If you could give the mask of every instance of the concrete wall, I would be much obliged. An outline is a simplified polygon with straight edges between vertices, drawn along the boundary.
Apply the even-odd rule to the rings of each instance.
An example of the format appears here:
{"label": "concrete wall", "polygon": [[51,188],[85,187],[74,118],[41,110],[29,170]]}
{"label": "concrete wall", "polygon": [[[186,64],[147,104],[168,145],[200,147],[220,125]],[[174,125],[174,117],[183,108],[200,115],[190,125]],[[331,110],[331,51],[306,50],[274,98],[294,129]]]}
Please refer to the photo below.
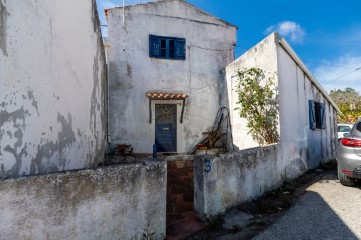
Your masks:
{"label": "concrete wall", "polygon": [[[237,78],[237,70],[244,68],[258,67],[267,72],[276,72],[276,84],[278,89],[279,107],[280,158],[279,169],[286,177],[291,178],[297,177],[308,169],[315,168],[320,164],[335,158],[337,140],[336,127],[336,110],[322,93],[322,92],[310,79],[305,69],[300,67],[284,48],[279,43],[279,38],[277,33],[273,33],[232,63],[226,67],[226,72],[230,110],[236,107],[237,96],[234,90]],[[247,133],[248,131],[246,127],[247,121],[240,118],[237,111],[233,111],[231,115],[234,144],[241,149],[257,146],[258,144]],[[325,103],[326,113],[326,129],[314,130],[310,129],[308,100],[312,100]]]}
{"label": "concrete wall", "polygon": [[[305,72],[293,59],[284,48],[279,45],[277,51],[279,66],[279,86],[280,108],[281,142],[283,163],[289,175],[295,175],[301,169],[318,167],[320,163],[328,162],[331,159],[335,159],[337,141],[336,124],[337,114],[335,109],[321,92],[311,81],[309,76]],[[318,129],[314,130],[310,129],[309,112],[309,100],[325,103],[326,129]]]}
{"label": "concrete wall", "polygon": [[281,184],[283,180],[283,173],[278,166],[280,161],[279,144],[264,147],[260,147],[242,150],[237,152],[225,154],[218,156],[210,156],[204,155],[194,160],[194,166],[195,176],[194,183],[195,191],[194,206],[197,213],[201,215],[209,217],[221,213],[238,204],[255,198],[270,190],[275,188]]}
{"label": "concrete wall", "polygon": [[0,0],[0,93],[2,97],[0,101],[0,178],[12,178],[21,176],[47,173],[70,169],[75,169],[92,167],[103,161],[106,129],[104,101],[106,76],[105,63],[98,17],[96,9],[95,0],[90,1],[84,0],[77,1],[65,0],[48,1],[44,0],[32,1],[12,1]]}
{"label": "concrete wall", "polygon": [[[277,72],[278,68],[277,49],[275,35],[270,35],[241,56],[226,67],[226,77],[228,94],[229,108],[231,111],[231,118],[233,137],[233,142],[236,148],[243,149],[259,146],[258,142],[254,140],[249,133],[248,135],[247,120],[239,116],[239,111],[234,109],[239,106],[235,103],[239,100],[236,91],[236,87],[238,80],[237,72],[246,69],[254,67],[261,68],[264,72],[270,76]],[[278,85],[278,77],[276,74],[274,77],[276,87]]]}
{"label": "concrete wall", "polygon": [[36,240],[55,239],[141,239],[143,232],[154,233],[154,239],[164,239],[166,222],[166,181],[167,165],[165,161],[150,161],[141,163],[126,165],[121,165],[93,170],[87,170],[42,176],[2,180],[0,186],[0,207],[1,211],[0,226],[0,239],[32,239]]}
{"label": "concrete wall", "polygon": [[[130,6],[125,7],[125,21],[123,26],[123,8],[110,9],[108,18],[109,70],[110,112],[109,116],[110,132],[112,141],[125,143],[133,145],[135,153],[150,153],[155,140],[154,109],[156,103],[168,103],[164,101],[152,102],[152,124],[149,123],[149,103],[146,97],[146,91],[151,90],[184,92],[190,96],[186,103],[183,124],[179,123],[182,108],[181,101],[167,101],[177,104],[177,152],[183,153],[192,151],[195,145],[205,137],[202,133],[212,127],[217,112],[220,106],[226,106],[228,103],[223,68],[233,60],[233,46],[236,41],[236,27],[214,17],[182,1],[161,1],[152,3]],[[149,58],[149,34],[164,36],[186,38],[186,60],[169,60]]]}

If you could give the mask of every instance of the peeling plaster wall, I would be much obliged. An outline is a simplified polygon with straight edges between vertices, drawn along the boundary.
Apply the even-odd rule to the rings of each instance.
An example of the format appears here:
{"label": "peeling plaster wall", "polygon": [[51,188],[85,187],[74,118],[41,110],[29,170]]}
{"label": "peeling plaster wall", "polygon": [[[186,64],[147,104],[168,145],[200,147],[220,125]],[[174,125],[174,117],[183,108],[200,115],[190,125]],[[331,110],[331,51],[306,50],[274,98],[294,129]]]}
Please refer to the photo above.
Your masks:
{"label": "peeling plaster wall", "polygon": [[[319,164],[327,162],[335,157],[337,145],[336,120],[336,111],[334,108],[311,81],[303,71],[283,48],[279,45],[277,50],[279,65],[279,76],[280,108],[281,130],[281,145],[283,149],[283,163],[286,168],[287,175],[294,176],[308,168],[308,170],[319,166]],[[325,107],[326,129],[321,129],[311,130],[309,119],[309,100],[325,103]]]}
{"label": "peeling plaster wall", "polygon": [[279,146],[280,145],[276,144],[265,147],[261,147],[246,149],[237,152],[219,155],[220,156],[200,156],[194,160],[194,169],[195,173],[194,182],[195,192],[194,201],[194,206],[197,213],[203,216],[210,217],[224,212],[230,208],[235,206],[240,203],[245,202],[258,197],[264,193],[277,187],[283,182],[282,172],[278,167],[280,161]]}
{"label": "peeling plaster wall", "polygon": [[[123,13],[122,8],[116,8],[109,10],[108,26],[108,39],[109,47],[108,51],[109,75],[109,121],[111,141],[132,144],[135,153],[151,153],[155,138],[154,111],[154,100],[151,107],[153,121],[149,124],[149,102],[145,92],[151,90],[184,92],[190,96],[185,105],[184,120],[181,125],[180,118],[182,108],[181,101],[171,101],[167,103],[177,104],[177,152],[181,153],[193,151],[196,144],[200,142],[204,137],[202,133],[212,127],[219,107],[228,105],[224,71],[225,66],[233,60],[233,46],[236,40],[236,27],[226,23],[182,1],[160,1],[158,2],[125,7],[125,21],[123,26]],[[186,38],[186,61],[149,58],[149,34],[164,36]]]}
{"label": "peeling plaster wall", "polygon": [[[263,69],[268,74],[272,74],[277,73],[277,50],[275,41],[276,36],[272,34],[252,48],[226,67],[226,73],[229,107],[231,114],[231,118],[233,138],[233,142],[236,148],[243,149],[259,146],[258,142],[254,140],[249,133],[248,135],[247,120],[243,118],[240,118],[238,110],[233,110],[239,105],[235,104],[238,102],[238,96],[235,90],[237,85],[238,79],[237,72],[247,68],[257,67]],[[278,76],[275,74],[275,85],[278,86]]]}
{"label": "peeling plaster wall", "polygon": [[[239,58],[226,67],[226,74],[230,109],[236,108],[237,96],[234,90],[237,78],[237,70],[244,68],[259,67],[266,71],[277,72],[276,82],[277,81],[279,104],[279,126],[280,140],[279,142],[280,160],[277,167],[284,177],[291,178],[295,178],[309,169],[317,167],[320,163],[324,163],[335,158],[337,144],[336,119],[336,111],[334,108],[314,85],[303,71],[284,49],[279,44],[279,38],[277,33],[273,33],[267,37]],[[238,111],[232,111],[231,117],[234,143],[236,147],[243,149],[259,145],[247,133],[248,131],[246,127],[247,121],[240,118]],[[326,123],[326,129],[320,130],[310,130],[308,100],[312,100],[325,103]]]}
{"label": "peeling plaster wall", "polygon": [[6,180],[2,180],[0,187],[0,207],[1,211],[0,226],[0,239],[32,239],[36,240],[79,239],[95,240],[100,239],[141,239],[144,232],[154,233],[154,239],[164,239],[166,222],[166,183],[167,165],[165,161],[144,161],[143,163],[124,165],[65,173]]}
{"label": "peeling plaster wall", "polygon": [[71,169],[90,168],[103,161],[106,123],[104,103],[105,97],[105,58],[103,50],[100,30],[95,1],[78,1],[64,0],[48,1],[44,0],[32,1],[19,1],[0,0],[0,93],[2,97],[0,101],[0,178],[15,178],[20,176],[41,174]]}

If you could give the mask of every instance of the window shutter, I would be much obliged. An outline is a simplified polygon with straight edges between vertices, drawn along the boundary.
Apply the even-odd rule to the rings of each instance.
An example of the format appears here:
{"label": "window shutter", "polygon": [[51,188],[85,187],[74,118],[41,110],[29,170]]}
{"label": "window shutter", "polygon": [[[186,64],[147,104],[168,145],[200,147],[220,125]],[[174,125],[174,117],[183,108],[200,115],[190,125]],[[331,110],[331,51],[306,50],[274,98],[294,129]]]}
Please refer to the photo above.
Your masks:
{"label": "window shutter", "polygon": [[309,115],[310,125],[310,129],[315,130],[316,126],[316,120],[315,111],[315,107],[314,107],[315,105],[313,100],[309,100]]}
{"label": "window shutter", "polygon": [[156,36],[152,35],[149,35],[149,55],[150,57],[154,57],[159,58],[160,56],[160,38]]}
{"label": "window shutter", "polygon": [[176,53],[175,55],[176,59],[183,60],[185,60],[185,54],[186,50],[185,52],[186,40],[183,38],[177,38],[175,42],[175,47]]}
{"label": "window shutter", "polygon": [[325,129],[326,128],[326,124],[325,109],[325,105],[324,103],[320,103],[319,108],[320,117],[321,123],[320,122],[321,129]]}

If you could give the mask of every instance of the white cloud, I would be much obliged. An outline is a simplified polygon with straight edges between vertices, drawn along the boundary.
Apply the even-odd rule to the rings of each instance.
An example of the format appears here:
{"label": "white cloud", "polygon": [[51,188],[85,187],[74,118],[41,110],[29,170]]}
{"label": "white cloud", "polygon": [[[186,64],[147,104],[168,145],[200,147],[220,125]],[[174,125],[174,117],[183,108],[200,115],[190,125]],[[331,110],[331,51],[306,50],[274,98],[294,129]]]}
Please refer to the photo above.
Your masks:
{"label": "white cloud", "polygon": [[295,22],[289,21],[284,21],[274,25],[270,26],[265,30],[265,34],[268,34],[272,32],[279,32],[280,35],[284,37],[288,38],[294,43],[302,43],[303,39],[306,34],[304,30],[300,25]]}
{"label": "white cloud", "polygon": [[334,89],[340,89],[342,90],[348,87],[350,87],[361,93],[361,83],[360,85],[361,77],[361,70],[354,70],[361,67],[361,56],[355,56],[348,55],[329,61],[325,61],[316,68],[314,72],[315,77],[328,92]]}

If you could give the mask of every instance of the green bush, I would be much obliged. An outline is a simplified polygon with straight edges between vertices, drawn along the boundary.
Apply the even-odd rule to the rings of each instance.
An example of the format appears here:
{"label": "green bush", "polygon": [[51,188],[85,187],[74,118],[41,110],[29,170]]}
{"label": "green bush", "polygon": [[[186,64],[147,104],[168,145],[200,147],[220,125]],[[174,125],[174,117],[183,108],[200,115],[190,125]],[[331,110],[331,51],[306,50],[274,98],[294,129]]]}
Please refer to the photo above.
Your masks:
{"label": "green bush", "polygon": [[279,138],[278,129],[278,95],[276,94],[277,90],[274,82],[275,78],[275,74],[268,74],[268,78],[262,69],[258,68],[249,68],[238,72],[238,81],[235,90],[238,96],[237,106],[234,110],[239,110],[240,117],[245,118],[248,122],[247,124],[248,132],[260,145],[278,142]]}

